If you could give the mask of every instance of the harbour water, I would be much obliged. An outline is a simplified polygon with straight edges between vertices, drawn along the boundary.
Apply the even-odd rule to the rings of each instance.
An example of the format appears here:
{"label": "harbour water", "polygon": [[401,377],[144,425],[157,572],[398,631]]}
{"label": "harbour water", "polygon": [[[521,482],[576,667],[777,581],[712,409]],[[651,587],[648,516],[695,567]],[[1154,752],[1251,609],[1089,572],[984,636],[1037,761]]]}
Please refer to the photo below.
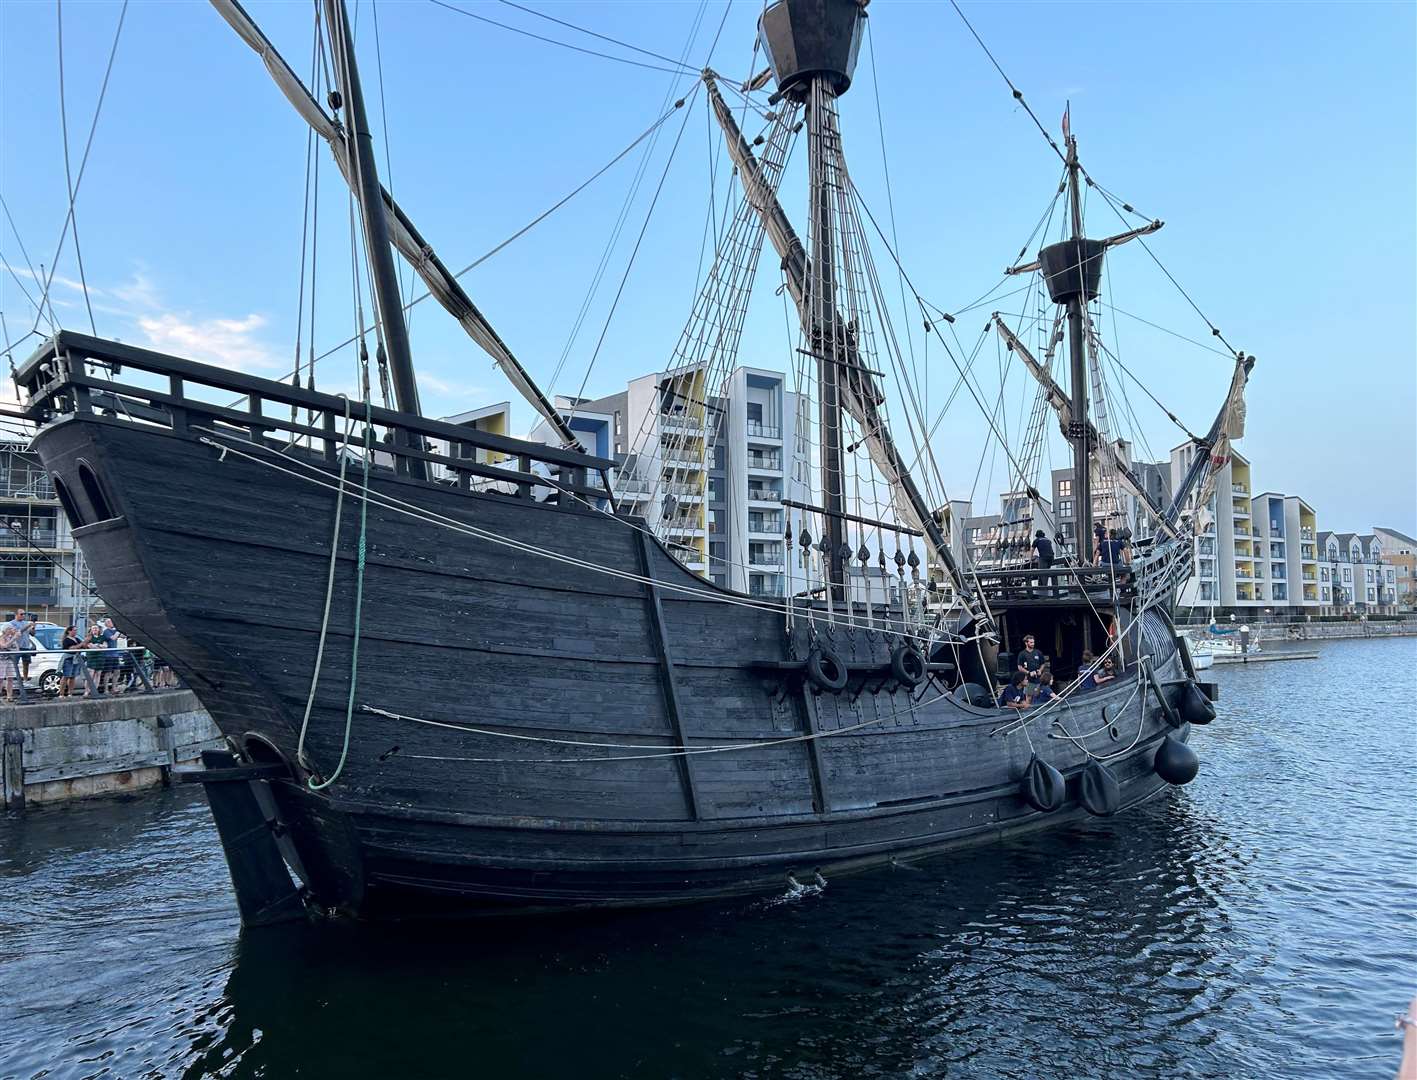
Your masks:
{"label": "harbour water", "polygon": [[1197,782],[1118,819],[767,899],[598,918],[405,927],[299,926],[241,935],[220,850],[201,793],[181,790],[57,807],[0,822],[0,1077],[778,1077],[805,1080],[864,1077],[1391,1077],[1401,1048],[1391,1021],[1417,988],[1417,853],[1412,780],[1417,737],[1417,639],[1315,642],[1319,660],[1212,670],[1223,691],[1220,720],[1194,737],[1203,768]]}

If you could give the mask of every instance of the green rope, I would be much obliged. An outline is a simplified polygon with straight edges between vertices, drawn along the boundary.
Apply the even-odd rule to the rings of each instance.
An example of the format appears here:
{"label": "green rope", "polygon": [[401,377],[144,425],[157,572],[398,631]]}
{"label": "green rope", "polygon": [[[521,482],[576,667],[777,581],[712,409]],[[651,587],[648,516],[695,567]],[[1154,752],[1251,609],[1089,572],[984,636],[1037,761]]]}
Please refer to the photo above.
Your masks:
{"label": "green rope", "polygon": [[357,549],[356,587],[350,674],[342,749],[335,770],[327,780],[316,784],[313,777],[306,780],[310,790],[319,791],[329,787],[339,778],[346,764],[351,738],[354,703],[357,687],[358,665],[361,635],[362,601],[367,549],[367,513],[369,501],[369,474],[372,455],[372,425],[369,402],[366,392],[366,418],[364,432],[364,454],[362,472],[363,493],[360,502],[360,528]]}

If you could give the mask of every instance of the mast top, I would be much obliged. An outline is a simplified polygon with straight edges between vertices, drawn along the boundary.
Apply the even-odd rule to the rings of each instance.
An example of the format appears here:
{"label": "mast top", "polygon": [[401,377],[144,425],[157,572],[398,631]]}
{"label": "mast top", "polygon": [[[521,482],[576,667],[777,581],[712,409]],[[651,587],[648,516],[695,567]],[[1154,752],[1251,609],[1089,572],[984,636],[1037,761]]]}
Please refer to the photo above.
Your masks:
{"label": "mast top", "polygon": [[759,22],[760,37],[778,85],[778,95],[804,100],[813,77],[824,79],[834,94],[840,96],[849,88],[857,59],[868,0],[777,0],[764,10]]}

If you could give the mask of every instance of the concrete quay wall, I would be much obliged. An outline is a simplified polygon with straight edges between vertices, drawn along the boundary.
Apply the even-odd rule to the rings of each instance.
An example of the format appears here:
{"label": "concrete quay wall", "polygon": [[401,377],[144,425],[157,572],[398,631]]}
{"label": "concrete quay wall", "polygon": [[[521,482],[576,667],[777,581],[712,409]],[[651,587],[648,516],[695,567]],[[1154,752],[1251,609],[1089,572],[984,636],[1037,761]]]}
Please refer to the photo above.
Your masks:
{"label": "concrete quay wall", "polygon": [[218,729],[190,690],[171,690],[148,694],[129,694],[93,699],[57,700],[27,705],[0,705],[0,793],[6,808],[12,810],[76,798],[125,792],[167,783],[172,766],[196,761],[202,750],[222,745]]}
{"label": "concrete quay wall", "polygon": [[1351,639],[1402,636],[1417,636],[1417,620],[1398,622],[1352,622],[1265,624],[1251,625],[1252,631],[1258,631],[1257,639],[1262,641]]}

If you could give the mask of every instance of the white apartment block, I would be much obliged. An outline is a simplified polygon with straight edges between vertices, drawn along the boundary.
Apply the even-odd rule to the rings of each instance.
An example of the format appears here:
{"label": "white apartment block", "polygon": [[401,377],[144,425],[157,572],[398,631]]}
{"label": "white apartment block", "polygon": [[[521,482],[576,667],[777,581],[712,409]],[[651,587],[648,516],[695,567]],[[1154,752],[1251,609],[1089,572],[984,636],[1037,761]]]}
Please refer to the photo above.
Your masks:
{"label": "white apartment block", "polygon": [[721,394],[707,392],[704,366],[669,373],[657,372],[631,380],[624,392],[593,400],[556,399],[578,433],[594,428],[600,452],[622,463],[614,485],[621,502],[662,534],[671,550],[689,569],[725,587],[755,595],[780,596],[787,594],[783,539],[787,521],[782,500],[808,501],[806,487],[794,477],[794,461],[802,455],[797,448],[799,399],[780,372],[741,366],[730,372]]}
{"label": "white apartment block", "polygon": [[1373,534],[1323,532],[1318,534],[1320,561],[1320,594],[1325,602],[1326,614],[1396,614],[1398,607],[1398,587],[1396,566],[1386,559],[1383,539]]}
{"label": "white apartment block", "polygon": [[[1324,606],[1319,571],[1316,512],[1303,498],[1276,492],[1253,493],[1250,461],[1232,447],[1230,460],[1217,475],[1215,489],[1196,538],[1195,572],[1182,588],[1178,605],[1233,613],[1319,614]],[[1193,460],[1195,446],[1187,443],[1171,452],[1171,484],[1177,488]]]}

